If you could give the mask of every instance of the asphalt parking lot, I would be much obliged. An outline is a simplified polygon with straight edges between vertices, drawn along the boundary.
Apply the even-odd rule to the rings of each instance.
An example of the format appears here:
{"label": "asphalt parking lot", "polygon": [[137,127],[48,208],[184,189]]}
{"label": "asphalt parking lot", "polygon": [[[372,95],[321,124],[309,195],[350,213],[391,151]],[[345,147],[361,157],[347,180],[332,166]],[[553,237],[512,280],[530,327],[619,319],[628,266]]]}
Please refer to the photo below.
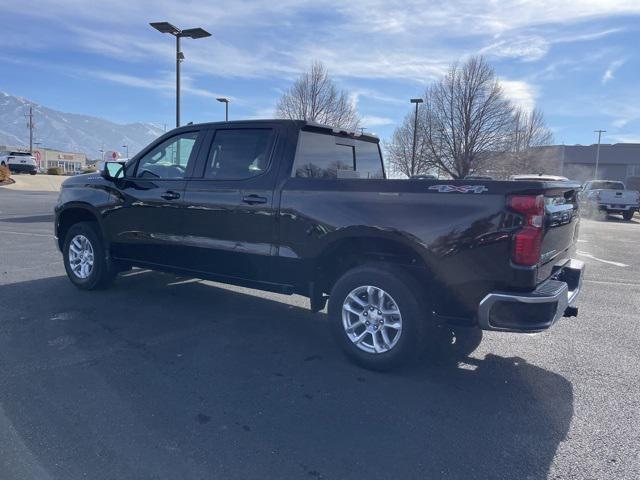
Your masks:
{"label": "asphalt parking lot", "polygon": [[563,319],[551,331],[538,335],[488,334],[469,360],[459,363],[445,356],[435,364],[422,362],[392,374],[375,374],[347,363],[332,341],[323,314],[310,314],[305,300],[139,270],[126,274],[107,292],[79,292],[67,280],[52,234],[52,208],[57,194],[0,189],[0,478],[5,479],[201,479],[299,478],[446,479],[638,479],[640,473],[640,220],[582,221],[579,256],[588,267],[578,319]]}

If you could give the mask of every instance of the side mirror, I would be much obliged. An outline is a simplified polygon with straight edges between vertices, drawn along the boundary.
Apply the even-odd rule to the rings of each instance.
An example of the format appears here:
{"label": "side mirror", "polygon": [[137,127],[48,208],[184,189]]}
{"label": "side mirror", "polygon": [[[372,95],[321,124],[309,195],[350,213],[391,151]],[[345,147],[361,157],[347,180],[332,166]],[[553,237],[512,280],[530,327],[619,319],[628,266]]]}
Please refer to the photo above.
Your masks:
{"label": "side mirror", "polygon": [[118,162],[105,162],[103,169],[101,170],[101,174],[105,179],[110,180],[115,180],[124,178],[124,163]]}

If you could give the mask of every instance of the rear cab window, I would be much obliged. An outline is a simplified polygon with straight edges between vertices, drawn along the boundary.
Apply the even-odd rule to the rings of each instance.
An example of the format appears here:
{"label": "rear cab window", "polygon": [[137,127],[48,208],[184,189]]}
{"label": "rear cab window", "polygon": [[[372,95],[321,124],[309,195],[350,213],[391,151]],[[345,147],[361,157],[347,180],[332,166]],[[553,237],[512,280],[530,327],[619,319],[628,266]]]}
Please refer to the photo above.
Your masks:
{"label": "rear cab window", "polygon": [[299,135],[297,150],[292,176],[299,178],[334,179],[385,179],[383,164],[378,142],[372,139],[356,138],[325,133],[321,133],[302,130]]}
{"label": "rear cab window", "polygon": [[606,190],[623,190],[626,188],[622,182],[608,181],[594,181],[590,183],[589,190],[597,190],[601,189]]}

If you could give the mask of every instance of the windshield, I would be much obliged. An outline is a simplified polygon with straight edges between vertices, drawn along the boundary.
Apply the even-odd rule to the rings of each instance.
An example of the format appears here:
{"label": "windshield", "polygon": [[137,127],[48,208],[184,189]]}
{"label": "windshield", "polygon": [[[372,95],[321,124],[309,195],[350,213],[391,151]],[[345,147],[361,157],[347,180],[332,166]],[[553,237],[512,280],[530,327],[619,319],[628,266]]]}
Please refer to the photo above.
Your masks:
{"label": "windshield", "polygon": [[595,190],[595,189],[616,190],[623,190],[626,188],[622,182],[606,181],[596,181],[591,183],[590,189]]}
{"label": "windshield", "polygon": [[29,157],[32,155],[28,152],[11,152],[10,151],[9,156],[24,156]]}

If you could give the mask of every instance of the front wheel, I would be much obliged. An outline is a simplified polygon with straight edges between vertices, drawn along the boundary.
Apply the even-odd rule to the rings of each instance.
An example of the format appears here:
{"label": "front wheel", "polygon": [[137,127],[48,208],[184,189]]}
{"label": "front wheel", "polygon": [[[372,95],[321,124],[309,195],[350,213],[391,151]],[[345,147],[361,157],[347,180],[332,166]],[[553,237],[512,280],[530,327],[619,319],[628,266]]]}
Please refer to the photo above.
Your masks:
{"label": "front wheel", "polygon": [[412,359],[417,352],[423,324],[427,316],[428,311],[419,295],[417,281],[403,270],[394,266],[380,265],[365,265],[348,271],[337,281],[332,290],[329,301],[329,313],[332,331],[337,342],[348,356],[359,365],[374,370],[389,370],[397,367]]}
{"label": "front wheel", "polygon": [[111,284],[117,273],[112,261],[108,260],[104,244],[98,233],[97,224],[90,222],[80,222],[72,226],[66,234],[63,251],[65,269],[70,280],[78,289],[91,290],[105,288]]}

